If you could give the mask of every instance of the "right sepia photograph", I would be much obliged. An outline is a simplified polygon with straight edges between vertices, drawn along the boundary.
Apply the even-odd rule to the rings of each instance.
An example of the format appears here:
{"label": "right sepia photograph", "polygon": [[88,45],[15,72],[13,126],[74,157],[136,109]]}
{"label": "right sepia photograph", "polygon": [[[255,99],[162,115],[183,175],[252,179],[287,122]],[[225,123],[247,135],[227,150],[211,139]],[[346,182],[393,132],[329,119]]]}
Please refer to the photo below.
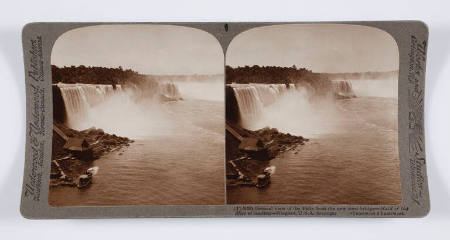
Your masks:
{"label": "right sepia photograph", "polygon": [[398,146],[398,86],[399,52],[396,42],[387,32],[373,27],[345,24],[285,24],[253,28],[238,34],[231,42],[226,53],[226,194],[228,204],[320,204],[397,205],[402,202]]}

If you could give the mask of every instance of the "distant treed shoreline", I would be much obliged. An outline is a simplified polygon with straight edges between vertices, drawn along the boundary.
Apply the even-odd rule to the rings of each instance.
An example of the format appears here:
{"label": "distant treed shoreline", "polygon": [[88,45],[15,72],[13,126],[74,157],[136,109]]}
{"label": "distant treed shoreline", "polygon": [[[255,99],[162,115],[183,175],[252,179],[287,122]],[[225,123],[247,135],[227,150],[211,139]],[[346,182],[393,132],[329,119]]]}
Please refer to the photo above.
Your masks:
{"label": "distant treed shoreline", "polygon": [[306,82],[330,80],[339,79],[386,79],[398,75],[398,71],[376,72],[339,73],[317,73],[305,68],[298,68],[294,65],[291,67],[262,66],[255,65],[251,67],[247,66],[243,67],[233,67],[226,65],[226,84],[235,83],[245,84],[252,83],[285,83],[283,84]]}
{"label": "distant treed shoreline", "polygon": [[[226,66],[225,71],[226,84],[235,83],[239,83],[243,84],[252,83],[282,83],[286,84],[293,83],[309,83],[314,86],[318,82],[325,82],[336,79],[384,79],[398,76],[398,71],[378,72],[338,73],[316,73],[304,68],[298,68],[294,65],[290,67],[264,66],[253,65],[255,66],[235,67]],[[108,84],[110,85],[142,82],[142,80],[171,81],[188,81],[193,78],[197,81],[209,81],[212,79],[219,79],[224,75],[220,74],[170,75],[158,75],[142,74],[130,69],[100,67],[79,65],[81,66],[59,67],[52,64],[52,83],[71,83],[94,84]]]}
{"label": "distant treed shoreline", "polygon": [[206,75],[199,74],[189,75],[156,75],[142,74],[130,69],[123,69],[122,67],[114,68],[100,67],[79,65],[81,66],[59,67],[52,64],[52,83],[70,83],[93,84],[106,84],[113,85],[117,84],[136,83],[145,80],[150,80],[163,81],[167,80],[172,81],[183,81],[193,79],[197,81],[208,81],[224,75],[220,74]]}

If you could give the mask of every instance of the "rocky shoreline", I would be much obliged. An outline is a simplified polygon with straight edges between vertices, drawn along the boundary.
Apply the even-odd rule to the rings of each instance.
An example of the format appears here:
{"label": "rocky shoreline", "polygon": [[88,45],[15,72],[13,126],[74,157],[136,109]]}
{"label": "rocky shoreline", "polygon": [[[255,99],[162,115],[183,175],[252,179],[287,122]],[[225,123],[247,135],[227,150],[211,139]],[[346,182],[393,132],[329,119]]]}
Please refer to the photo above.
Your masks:
{"label": "rocky shoreline", "polygon": [[114,134],[105,133],[102,129],[91,128],[81,131],[79,131],[69,128],[63,124],[54,123],[53,129],[54,131],[52,145],[52,157],[50,179],[50,187],[61,186],[77,186],[77,180],[81,175],[86,174],[87,170],[93,166],[93,162],[105,154],[110,152],[117,151],[124,147],[128,146],[135,141],[124,137],[117,136]]}
{"label": "rocky shoreline", "polygon": [[[269,128],[267,127],[259,130],[253,131],[243,128],[237,125],[232,125],[233,130],[245,138],[241,141],[228,131],[226,135],[227,150],[226,161],[227,159],[226,168],[227,187],[248,186],[257,186],[257,178],[273,163],[270,161],[283,152],[298,149],[298,147],[305,144],[309,139],[304,138],[301,136],[296,136],[279,132],[276,128]],[[257,151],[246,151],[243,144],[253,140],[245,140],[248,139],[255,139],[252,141],[256,141],[256,146],[261,146]]]}

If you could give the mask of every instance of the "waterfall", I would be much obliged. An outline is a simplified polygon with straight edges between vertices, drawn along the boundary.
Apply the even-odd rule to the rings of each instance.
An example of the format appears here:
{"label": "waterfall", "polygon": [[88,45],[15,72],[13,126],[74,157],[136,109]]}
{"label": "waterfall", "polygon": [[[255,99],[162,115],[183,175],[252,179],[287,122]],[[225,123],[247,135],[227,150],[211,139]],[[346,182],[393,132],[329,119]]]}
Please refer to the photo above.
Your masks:
{"label": "waterfall", "polygon": [[67,123],[69,127],[76,128],[78,122],[84,119],[87,114],[89,109],[97,105],[102,102],[107,98],[119,92],[122,92],[120,85],[117,85],[115,91],[112,85],[86,84],[67,84],[59,83],[55,85],[60,89],[66,111]]}
{"label": "waterfall", "polygon": [[349,98],[356,97],[352,87],[352,83],[344,80],[334,80],[336,81],[332,81],[333,91],[335,97],[339,99],[345,98]]}
{"label": "waterfall", "polygon": [[[266,127],[277,128],[280,132],[306,136],[314,136],[339,131],[339,126],[335,125],[336,119],[344,118],[348,117],[342,106],[346,104],[354,102],[350,100],[356,97],[360,98],[373,97],[395,98],[398,89],[395,85],[395,79],[377,80],[361,80],[328,80],[322,84],[311,83],[306,81],[288,85],[282,84],[227,84],[226,94],[227,104],[227,120],[234,124],[239,124],[244,128],[251,130],[258,130]],[[363,99],[359,99],[355,101],[366,101]]]}
{"label": "waterfall", "polygon": [[291,89],[295,89],[295,85],[290,83],[289,88],[284,84],[231,84],[227,86],[232,87],[238,106],[241,124],[244,127],[251,128],[252,123],[253,123],[259,119],[263,111],[263,108],[268,106],[274,103],[278,98]]}
{"label": "waterfall", "polygon": [[[95,116],[97,109],[95,107],[108,101],[111,102],[112,97],[121,98],[121,101],[131,101],[137,104],[142,103],[143,98],[156,103],[183,99],[175,83],[169,82],[152,82],[148,81],[140,84],[130,84],[123,87],[120,85],[116,85],[115,88],[111,85],[93,84],[67,84],[63,83],[53,84],[60,90],[65,112],[65,123],[73,129],[82,130],[87,127],[102,127],[97,125],[96,119],[102,116]],[[113,107],[117,107],[117,105],[112,106],[108,105],[109,108]],[[55,101],[54,106],[59,105]]]}
{"label": "waterfall", "polygon": [[170,82],[167,82],[159,84],[159,91],[160,95],[163,100],[178,100],[182,99],[182,98],[177,86],[174,83]]}
{"label": "waterfall", "polygon": [[[298,99],[301,101],[309,101],[310,96],[314,95],[315,89],[311,86],[307,84],[301,84],[297,85],[293,84],[285,85],[287,84],[229,84],[228,86],[232,88],[238,105],[240,122],[243,127],[251,129],[261,124],[261,117],[263,110],[271,106],[275,103],[279,102],[280,98],[284,96],[296,94]],[[343,99],[356,97],[351,82],[343,80],[333,80],[327,89],[326,92],[336,99]]]}
{"label": "waterfall", "polygon": [[285,84],[251,84],[251,86],[255,88],[261,100],[264,107],[268,106],[274,103],[279,97],[280,96],[288,90],[288,89]]}
{"label": "waterfall", "polygon": [[249,125],[252,121],[257,120],[262,111],[263,105],[260,99],[258,92],[256,88],[252,86],[241,87],[233,88],[238,105],[241,122],[243,126]]}

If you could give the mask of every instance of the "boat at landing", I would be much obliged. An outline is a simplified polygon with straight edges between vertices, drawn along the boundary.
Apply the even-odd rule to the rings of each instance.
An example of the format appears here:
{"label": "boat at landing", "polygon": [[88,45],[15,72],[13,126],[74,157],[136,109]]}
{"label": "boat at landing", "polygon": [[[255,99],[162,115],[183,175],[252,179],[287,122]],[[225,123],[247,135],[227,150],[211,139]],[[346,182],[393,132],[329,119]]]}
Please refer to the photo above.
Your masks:
{"label": "boat at landing", "polygon": [[84,188],[89,186],[92,182],[93,175],[95,175],[98,171],[98,167],[95,166],[95,167],[90,168],[86,170],[86,174],[80,175],[78,178],[76,183],[78,188]]}
{"label": "boat at landing", "polygon": [[257,178],[256,187],[259,188],[263,188],[270,184],[271,182],[270,180],[272,175],[275,173],[276,167],[272,165],[272,166],[267,167],[264,171],[263,174],[258,175]]}

